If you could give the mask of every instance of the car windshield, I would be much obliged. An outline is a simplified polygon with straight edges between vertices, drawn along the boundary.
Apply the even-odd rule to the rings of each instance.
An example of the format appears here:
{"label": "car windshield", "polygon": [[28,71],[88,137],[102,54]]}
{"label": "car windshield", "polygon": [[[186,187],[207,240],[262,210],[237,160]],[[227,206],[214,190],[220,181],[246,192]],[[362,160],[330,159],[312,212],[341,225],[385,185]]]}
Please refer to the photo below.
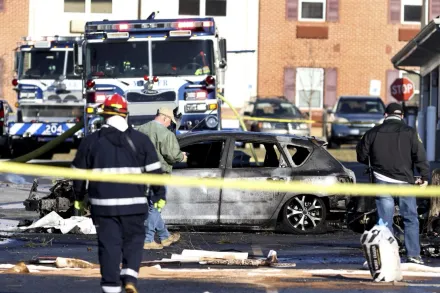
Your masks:
{"label": "car windshield", "polygon": [[298,108],[294,106],[294,105],[290,103],[266,102],[259,102],[261,103],[256,103],[255,108],[255,116],[276,117],[302,117],[302,115]]}
{"label": "car windshield", "polygon": [[343,114],[364,114],[373,113],[382,114],[386,111],[383,104],[380,100],[364,99],[344,99],[339,102],[336,112]]}
{"label": "car windshield", "polygon": [[91,43],[88,45],[87,58],[87,76],[100,77],[122,78],[125,77],[140,77],[148,74],[148,42],[123,42],[119,43]]}
{"label": "car windshield", "polygon": [[[66,51],[33,50],[33,51],[24,52],[22,53],[19,71],[20,79],[56,79],[63,75],[64,69]],[[68,55],[66,75],[67,78],[81,78],[78,76],[73,76],[73,53],[69,50]]]}
{"label": "car windshield", "polygon": [[213,63],[213,42],[209,40],[192,40],[190,41],[154,41],[152,45],[153,75],[159,76],[188,75],[192,75],[215,74]]}

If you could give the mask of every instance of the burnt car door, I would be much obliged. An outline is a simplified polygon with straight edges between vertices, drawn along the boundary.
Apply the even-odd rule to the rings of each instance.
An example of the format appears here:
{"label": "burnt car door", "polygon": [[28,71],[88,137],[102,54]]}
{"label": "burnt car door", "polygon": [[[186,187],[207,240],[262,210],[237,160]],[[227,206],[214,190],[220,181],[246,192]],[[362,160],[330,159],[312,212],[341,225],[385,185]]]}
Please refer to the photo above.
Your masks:
{"label": "burnt car door", "polygon": [[[225,172],[225,179],[231,179],[242,180],[251,183],[257,181],[270,181],[289,180],[291,171],[286,162],[285,156],[282,155],[283,150],[273,136],[273,139],[262,138],[248,139],[239,139],[230,142]],[[275,191],[258,191],[238,190],[223,188],[221,197],[220,214],[220,223],[223,225],[261,225],[270,220],[274,214],[283,198],[285,194]],[[258,148],[253,148],[254,143],[261,146]],[[244,145],[244,148],[239,148],[240,145]]]}
{"label": "burnt car door", "polygon": [[[212,188],[201,185],[199,186],[184,187],[178,186],[167,186],[167,205],[162,214],[164,220],[167,224],[178,225],[191,225],[195,226],[206,225],[217,225],[219,221],[220,188]],[[180,142],[181,150],[187,153],[187,159],[183,162],[175,164],[171,175],[195,178],[216,178],[221,179],[224,173],[224,169],[226,160],[226,154],[225,150],[226,144],[226,138],[216,139],[216,138],[204,140],[204,138]]]}

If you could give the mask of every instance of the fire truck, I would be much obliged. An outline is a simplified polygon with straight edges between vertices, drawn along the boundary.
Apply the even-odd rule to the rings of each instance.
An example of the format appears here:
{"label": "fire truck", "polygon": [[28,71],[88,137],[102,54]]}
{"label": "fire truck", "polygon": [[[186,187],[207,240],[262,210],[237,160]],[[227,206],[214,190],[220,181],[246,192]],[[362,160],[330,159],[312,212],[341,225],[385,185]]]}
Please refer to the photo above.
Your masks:
{"label": "fire truck", "polygon": [[115,93],[119,93],[127,99],[129,114],[128,123],[135,128],[153,119],[160,107],[165,106],[174,109],[180,119],[176,133],[182,133],[192,130],[221,130],[220,109],[221,102],[217,97],[218,92],[222,93],[226,66],[226,39],[220,38],[213,18],[165,19],[154,19],[154,13],[144,20],[96,21],[86,23],[83,39],[75,45],[75,71],[82,76],[86,104],[84,121],[86,134],[99,128],[103,121],[96,113],[105,98]]}
{"label": "fire truck", "polygon": [[[16,77],[11,82],[17,94],[17,113],[14,121],[8,120],[7,125],[8,144],[13,157],[24,154],[57,137],[75,125],[83,115],[85,103],[82,93],[82,85],[81,76],[74,74],[73,44],[80,38],[74,37],[55,36],[35,38],[25,36],[16,51],[15,60]],[[62,152],[69,152],[71,148],[76,148],[83,134],[82,130],[58,146],[55,151]],[[51,158],[54,152],[50,152],[46,157]]]}

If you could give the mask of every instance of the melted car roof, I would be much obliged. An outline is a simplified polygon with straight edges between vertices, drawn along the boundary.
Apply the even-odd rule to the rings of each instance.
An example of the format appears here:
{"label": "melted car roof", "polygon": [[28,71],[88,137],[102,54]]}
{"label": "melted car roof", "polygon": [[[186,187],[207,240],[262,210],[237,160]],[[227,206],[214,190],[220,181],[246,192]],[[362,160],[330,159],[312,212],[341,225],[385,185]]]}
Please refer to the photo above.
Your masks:
{"label": "melted car roof", "polygon": [[304,142],[311,142],[312,139],[316,140],[319,143],[326,143],[321,140],[314,137],[299,136],[290,134],[279,134],[265,133],[245,131],[220,130],[209,130],[207,131],[201,131],[189,132],[182,134],[177,135],[178,139],[181,139],[189,137],[204,136],[217,136],[215,137],[223,136],[228,137],[232,136],[235,137],[239,136],[244,137],[244,136],[251,137],[264,137],[275,138],[281,141],[290,141],[293,139],[298,140]]}

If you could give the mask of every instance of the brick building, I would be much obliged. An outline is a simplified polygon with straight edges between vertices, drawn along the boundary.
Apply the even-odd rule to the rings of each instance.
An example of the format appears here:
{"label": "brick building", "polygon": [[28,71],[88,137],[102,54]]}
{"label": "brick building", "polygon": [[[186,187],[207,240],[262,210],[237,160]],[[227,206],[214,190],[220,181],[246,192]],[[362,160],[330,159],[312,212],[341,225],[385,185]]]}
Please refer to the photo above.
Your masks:
{"label": "brick building", "polygon": [[12,89],[11,81],[12,81],[14,74],[13,70],[14,56],[14,50],[21,37],[26,36],[28,32],[29,6],[29,0],[0,0],[0,62],[0,98],[7,99],[12,107],[16,101],[15,93]]}
{"label": "brick building", "polygon": [[[260,5],[259,49],[258,68],[258,96],[284,95],[303,110],[312,108],[314,117],[318,118],[324,107],[333,106],[339,95],[378,95],[387,103],[394,100],[389,91],[389,86],[396,77],[409,74],[395,69],[390,60],[411,38],[419,32],[423,10],[427,14],[422,16],[429,20],[440,13],[440,0],[371,0],[365,1],[349,0],[261,0]],[[417,103],[419,79],[417,75],[410,75],[416,86],[416,94],[412,101]]]}

